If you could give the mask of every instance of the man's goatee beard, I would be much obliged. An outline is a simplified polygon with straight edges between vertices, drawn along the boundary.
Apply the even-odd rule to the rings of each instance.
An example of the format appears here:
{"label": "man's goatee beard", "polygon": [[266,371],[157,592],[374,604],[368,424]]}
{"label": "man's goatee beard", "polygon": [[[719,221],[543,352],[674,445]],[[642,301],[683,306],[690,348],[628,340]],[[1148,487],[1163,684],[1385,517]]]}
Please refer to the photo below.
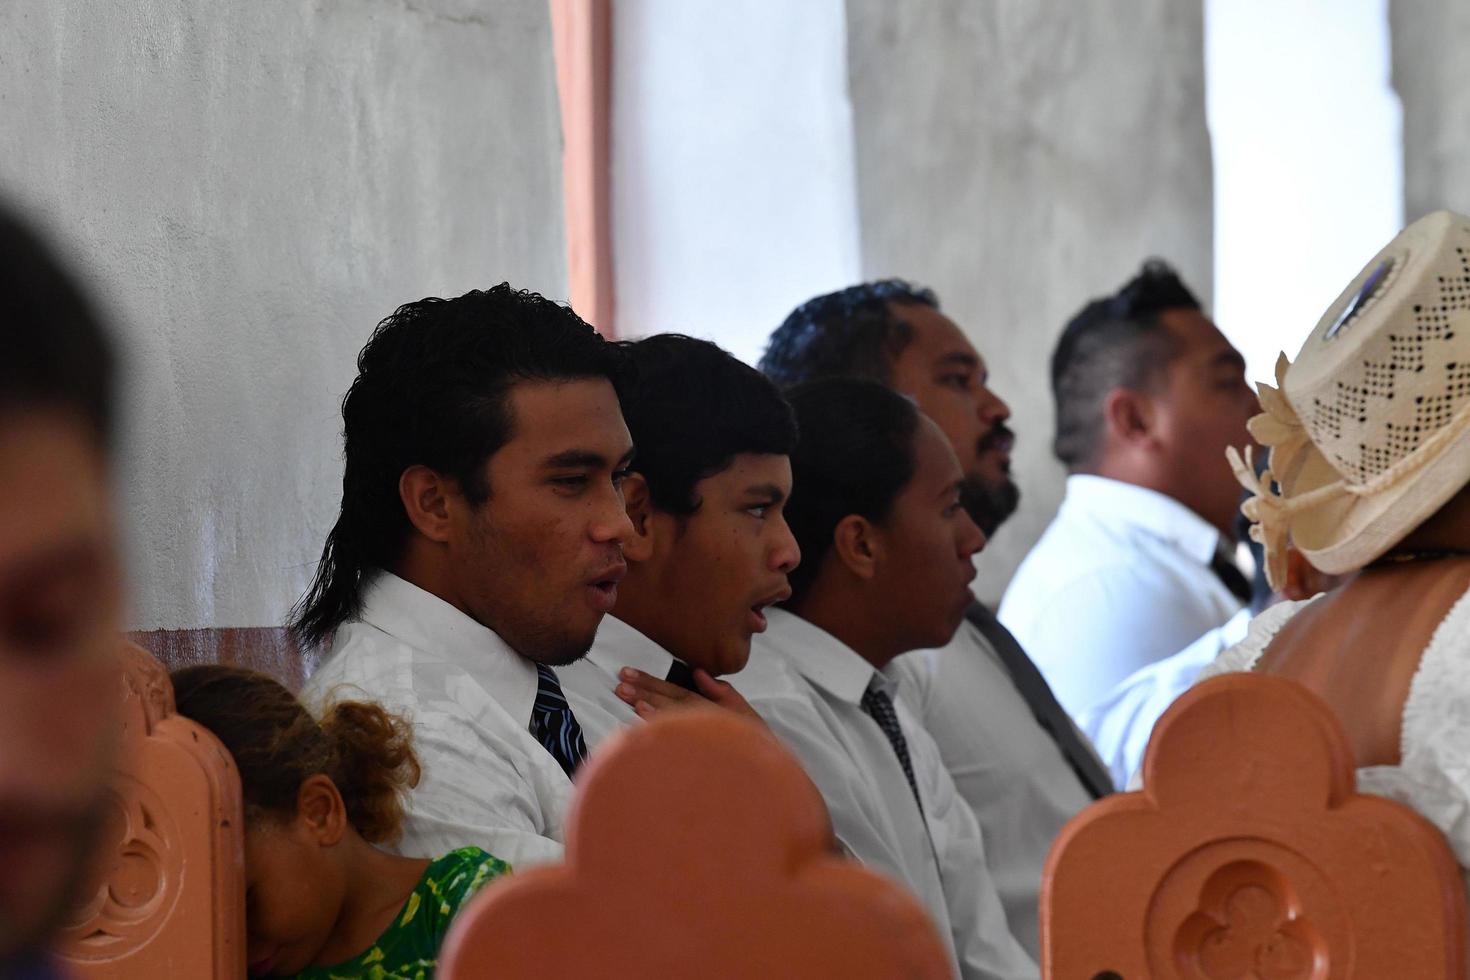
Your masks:
{"label": "man's goatee beard", "polygon": [[988,538],[1015,512],[1019,502],[1019,489],[1008,477],[997,483],[987,481],[973,474],[966,477],[961,485],[961,504],[974,522]]}

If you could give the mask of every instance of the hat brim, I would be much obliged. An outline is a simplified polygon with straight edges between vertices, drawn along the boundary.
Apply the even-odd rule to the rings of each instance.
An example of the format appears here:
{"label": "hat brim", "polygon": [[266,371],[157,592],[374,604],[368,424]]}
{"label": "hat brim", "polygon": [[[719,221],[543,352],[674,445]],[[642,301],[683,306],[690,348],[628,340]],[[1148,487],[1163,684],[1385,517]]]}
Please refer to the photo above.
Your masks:
{"label": "hat brim", "polygon": [[[1342,574],[1362,568],[1389,551],[1470,483],[1470,426],[1463,426],[1457,436],[1421,467],[1395,483],[1371,494],[1345,494],[1296,514],[1289,525],[1292,543],[1315,568],[1330,574]],[[1294,497],[1340,480],[1341,476],[1313,446],[1289,492]]]}

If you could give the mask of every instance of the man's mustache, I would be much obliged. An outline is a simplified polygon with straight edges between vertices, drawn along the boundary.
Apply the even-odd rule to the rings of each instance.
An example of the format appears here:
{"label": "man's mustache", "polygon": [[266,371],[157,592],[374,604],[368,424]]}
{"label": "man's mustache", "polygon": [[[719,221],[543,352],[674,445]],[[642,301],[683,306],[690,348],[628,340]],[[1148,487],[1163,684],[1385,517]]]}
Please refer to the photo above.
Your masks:
{"label": "man's mustache", "polygon": [[1014,432],[1002,422],[996,422],[988,433],[980,439],[978,446],[979,452],[987,452],[998,449],[1004,449],[1008,451],[1014,446],[1015,440]]}

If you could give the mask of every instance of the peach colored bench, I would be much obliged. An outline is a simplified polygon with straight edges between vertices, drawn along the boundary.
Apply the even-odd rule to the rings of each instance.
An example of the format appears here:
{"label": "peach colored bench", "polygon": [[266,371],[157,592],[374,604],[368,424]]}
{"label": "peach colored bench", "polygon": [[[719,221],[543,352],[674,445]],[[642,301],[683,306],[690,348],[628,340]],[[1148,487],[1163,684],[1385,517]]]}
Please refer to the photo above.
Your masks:
{"label": "peach colored bench", "polygon": [[97,867],[59,943],[67,971],[80,980],[130,980],[147,976],[239,980],[245,976],[243,817],[238,775],[227,751],[209,731],[175,713],[172,687],[164,667],[143,649],[127,643],[119,650],[124,665],[120,695],[121,750],[106,803]]}
{"label": "peach colored bench", "polygon": [[757,978],[941,980],[950,976],[949,958],[922,906],[899,886],[833,854],[825,806],[796,761],[767,732],[750,722],[711,710],[669,717],[623,731],[590,760],[580,776],[570,813],[565,864],[532,869],[490,886],[460,913],[440,954],[439,980],[541,980],[548,977],[646,978],[698,977],[710,980]]}
{"label": "peach colored bench", "polygon": [[1339,722],[1321,700],[1292,681],[1241,673],[1214,679],[1186,693],[1159,721],[1145,756],[1142,791],[1116,795],[1090,806],[1064,828],[1048,859],[1041,899],[1043,974],[1052,980],[1328,980],[1462,980],[1466,975],[1466,901],[1459,868],[1440,832],[1419,815],[1395,801],[1356,793],[1353,761]]}

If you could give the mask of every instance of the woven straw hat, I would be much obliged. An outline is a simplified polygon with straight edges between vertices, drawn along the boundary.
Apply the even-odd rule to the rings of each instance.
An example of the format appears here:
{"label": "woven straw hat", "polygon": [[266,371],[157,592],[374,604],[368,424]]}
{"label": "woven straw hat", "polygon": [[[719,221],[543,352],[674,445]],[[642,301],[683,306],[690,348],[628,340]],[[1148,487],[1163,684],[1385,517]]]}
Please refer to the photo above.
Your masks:
{"label": "woven straw hat", "polygon": [[1287,538],[1321,571],[1338,574],[1360,568],[1384,554],[1470,482],[1470,222],[1465,216],[1442,210],[1413,223],[1376,255],[1323,316],[1292,364],[1281,354],[1276,365],[1277,386],[1258,386],[1263,413],[1249,423],[1253,438],[1270,449],[1268,468],[1257,477],[1247,448],[1244,458],[1232,448],[1227,452],[1238,480],[1255,495],[1241,508],[1253,522],[1251,536],[1265,545],[1268,577],[1275,588],[1284,580]]}

